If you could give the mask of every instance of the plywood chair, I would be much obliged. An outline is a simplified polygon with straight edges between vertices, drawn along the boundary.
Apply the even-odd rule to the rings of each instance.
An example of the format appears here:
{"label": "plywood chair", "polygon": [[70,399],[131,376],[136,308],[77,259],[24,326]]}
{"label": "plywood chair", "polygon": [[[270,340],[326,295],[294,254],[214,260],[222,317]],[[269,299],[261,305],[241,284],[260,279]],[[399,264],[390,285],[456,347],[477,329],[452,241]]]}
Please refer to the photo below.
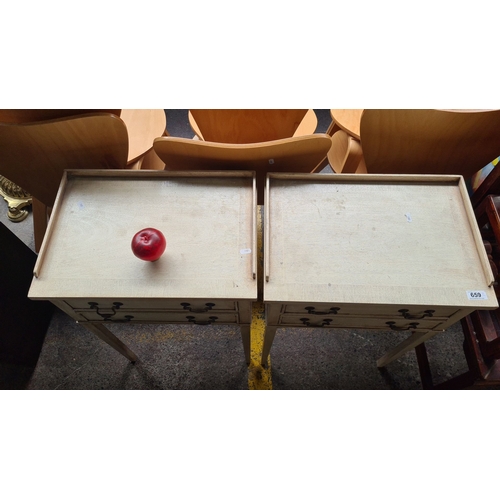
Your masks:
{"label": "plywood chair", "polygon": [[11,123],[0,123],[0,173],[33,195],[33,212],[35,247],[39,250],[47,224],[47,209],[53,207],[64,169],[87,169],[92,168],[105,169],[112,168],[117,169],[130,168],[134,165],[127,165],[129,140],[126,125],[118,116],[107,113],[96,113],[23,124]]}
{"label": "plywood chair", "polygon": [[108,110],[104,109],[0,109],[0,122],[7,123],[27,123],[46,120],[62,118],[84,114],[103,113],[111,113],[120,116],[121,110],[119,109],[112,109]]}
{"label": "plywood chair", "polygon": [[165,111],[161,109],[112,109],[108,110],[100,109],[0,109],[0,123],[15,123],[20,124],[83,115],[83,114],[106,113],[114,114],[123,120],[127,129],[129,141],[127,164],[131,166],[136,163],[141,162],[133,167],[137,169],[143,168],[142,163],[147,160],[149,169],[163,169],[163,165],[148,162],[156,159],[156,155],[151,155],[152,151],[153,141],[157,136],[168,135]]}
{"label": "plywood chair", "polygon": [[500,110],[483,111],[477,110],[428,110],[424,109],[408,110],[401,109],[393,110],[368,110],[363,111],[360,127],[361,144],[368,173],[461,174],[467,179],[500,155]]}
{"label": "plywood chair", "polygon": [[263,205],[266,174],[270,172],[312,172],[315,168],[324,158],[331,146],[331,138],[325,134],[314,134],[305,136],[248,144],[230,144],[202,141],[173,137],[161,137],[154,140],[154,151],[164,163],[167,170],[248,170],[256,172],[258,204]]}
{"label": "plywood chair", "polygon": [[[468,178],[500,155],[500,110],[441,110],[419,109],[365,109],[361,115],[360,126],[360,141],[364,163],[358,167],[355,161],[351,161],[349,168],[338,167],[336,171],[344,173],[360,172],[377,173],[411,173],[460,174]],[[337,141],[343,143],[345,131],[339,131]],[[335,163],[333,147],[328,157]],[[348,164],[346,155],[344,165]]]}
{"label": "plywood chair", "polygon": [[313,110],[293,109],[201,109],[191,109],[188,115],[190,124],[197,138],[205,141],[238,144],[243,144],[263,142],[313,134],[317,127],[317,117]]}

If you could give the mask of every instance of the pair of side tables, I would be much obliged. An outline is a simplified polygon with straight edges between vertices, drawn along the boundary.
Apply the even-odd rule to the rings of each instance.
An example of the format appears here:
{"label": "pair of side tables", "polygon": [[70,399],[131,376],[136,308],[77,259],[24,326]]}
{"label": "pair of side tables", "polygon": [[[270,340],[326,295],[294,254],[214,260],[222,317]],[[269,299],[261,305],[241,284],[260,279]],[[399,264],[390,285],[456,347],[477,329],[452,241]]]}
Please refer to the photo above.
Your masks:
{"label": "pair of side tables", "polygon": [[[366,175],[268,174],[263,208],[257,206],[255,173],[240,171],[192,172],[113,170],[68,170],[63,177],[46,235],[36,263],[29,298],[49,300],[134,363],[136,355],[106,327],[111,323],[232,324],[240,326],[246,360],[250,364],[250,343],[253,303],[260,300],[265,310],[266,327],[261,362],[265,366],[276,331],[279,327],[368,329],[408,331],[408,338],[376,362],[380,368],[477,309],[497,309],[498,305],[493,287],[494,279],[462,176],[424,175]],[[147,226],[161,230],[167,238],[167,250],[157,262],[147,262],[136,259],[131,250],[131,236]],[[258,233],[263,235],[263,265],[259,262]],[[265,218],[262,226],[257,215],[261,208]]]}

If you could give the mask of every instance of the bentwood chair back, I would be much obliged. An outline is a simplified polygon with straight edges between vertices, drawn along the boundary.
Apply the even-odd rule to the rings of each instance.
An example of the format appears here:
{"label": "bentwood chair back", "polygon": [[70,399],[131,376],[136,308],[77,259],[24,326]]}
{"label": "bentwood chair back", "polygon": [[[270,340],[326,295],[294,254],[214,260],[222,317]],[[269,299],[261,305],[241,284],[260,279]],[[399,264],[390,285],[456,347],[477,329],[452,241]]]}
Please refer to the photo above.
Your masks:
{"label": "bentwood chair back", "polygon": [[84,114],[101,113],[108,113],[120,116],[122,110],[118,109],[112,110],[98,109],[94,110],[90,109],[0,109],[0,122],[5,123],[26,123],[47,120],[62,118]]}
{"label": "bentwood chair back", "polygon": [[336,173],[399,173],[420,174],[461,174],[467,179],[500,155],[500,110],[440,110],[418,109],[364,109],[361,115],[359,127],[360,142],[342,129],[335,132],[332,138],[332,148],[328,155],[329,162]]}
{"label": "bentwood chair back", "polygon": [[129,139],[127,165],[136,169],[163,169],[163,165],[159,165],[152,149],[153,140],[160,135],[168,135],[166,127],[166,115],[163,109],[114,109],[109,110],[101,109],[92,110],[88,109],[0,109],[0,123],[27,123],[97,113],[109,113],[120,117],[126,125]]}
{"label": "bentwood chair back", "polygon": [[243,144],[263,142],[313,134],[317,127],[317,117],[313,110],[294,109],[191,109],[188,114],[191,127],[198,138],[205,141],[238,144]]}
{"label": "bentwood chair back", "polygon": [[500,155],[500,110],[483,111],[479,110],[383,109],[365,109],[361,117],[360,130],[361,145],[367,172],[372,173],[403,174],[460,174],[467,179]]}
{"label": "bentwood chair back", "polygon": [[165,170],[248,170],[256,172],[258,204],[263,205],[265,181],[267,172],[297,172],[308,173],[313,171],[324,158],[331,146],[331,137],[325,134],[313,134],[305,136],[248,144],[229,144],[203,141],[174,137],[161,137],[154,140],[154,151],[165,164]]}
{"label": "bentwood chair back", "polygon": [[35,247],[39,251],[47,223],[47,208],[53,207],[64,169],[114,169],[127,168],[128,146],[128,135],[126,125],[118,116],[107,113],[96,113],[22,124],[14,123],[0,123],[0,173],[33,196],[33,214],[35,234]]}

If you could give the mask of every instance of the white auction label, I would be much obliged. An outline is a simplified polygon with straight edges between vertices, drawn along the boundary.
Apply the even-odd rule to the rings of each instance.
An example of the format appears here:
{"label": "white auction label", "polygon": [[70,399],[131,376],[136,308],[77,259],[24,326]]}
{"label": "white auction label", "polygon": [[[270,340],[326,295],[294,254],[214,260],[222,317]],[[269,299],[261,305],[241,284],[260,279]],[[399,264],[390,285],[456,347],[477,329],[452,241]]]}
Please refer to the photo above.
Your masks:
{"label": "white auction label", "polygon": [[485,291],[467,291],[467,296],[469,300],[487,300],[487,295]]}

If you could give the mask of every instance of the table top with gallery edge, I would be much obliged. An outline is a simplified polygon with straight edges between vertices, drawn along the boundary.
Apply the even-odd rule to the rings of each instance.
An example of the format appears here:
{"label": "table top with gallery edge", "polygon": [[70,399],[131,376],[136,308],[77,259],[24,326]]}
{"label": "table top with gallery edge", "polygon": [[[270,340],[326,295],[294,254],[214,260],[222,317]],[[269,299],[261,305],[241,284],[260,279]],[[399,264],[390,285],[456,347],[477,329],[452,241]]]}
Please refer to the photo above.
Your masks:
{"label": "table top with gallery edge", "polygon": [[494,280],[462,176],[374,175],[303,175],[269,174],[266,194],[265,265],[264,300],[272,302],[310,302],[357,304],[422,304],[489,309],[499,307],[492,285]]}
{"label": "table top with gallery edge", "polygon": [[[119,170],[97,171],[66,171],[35,269],[35,274],[29,294],[32,299],[51,299],[81,297],[153,299],[171,297],[253,299],[257,297],[256,270],[256,200],[255,177],[252,172],[180,172]],[[141,261],[131,251],[131,241],[134,234],[145,227],[154,227],[163,232],[167,241],[167,249],[157,262]]]}

